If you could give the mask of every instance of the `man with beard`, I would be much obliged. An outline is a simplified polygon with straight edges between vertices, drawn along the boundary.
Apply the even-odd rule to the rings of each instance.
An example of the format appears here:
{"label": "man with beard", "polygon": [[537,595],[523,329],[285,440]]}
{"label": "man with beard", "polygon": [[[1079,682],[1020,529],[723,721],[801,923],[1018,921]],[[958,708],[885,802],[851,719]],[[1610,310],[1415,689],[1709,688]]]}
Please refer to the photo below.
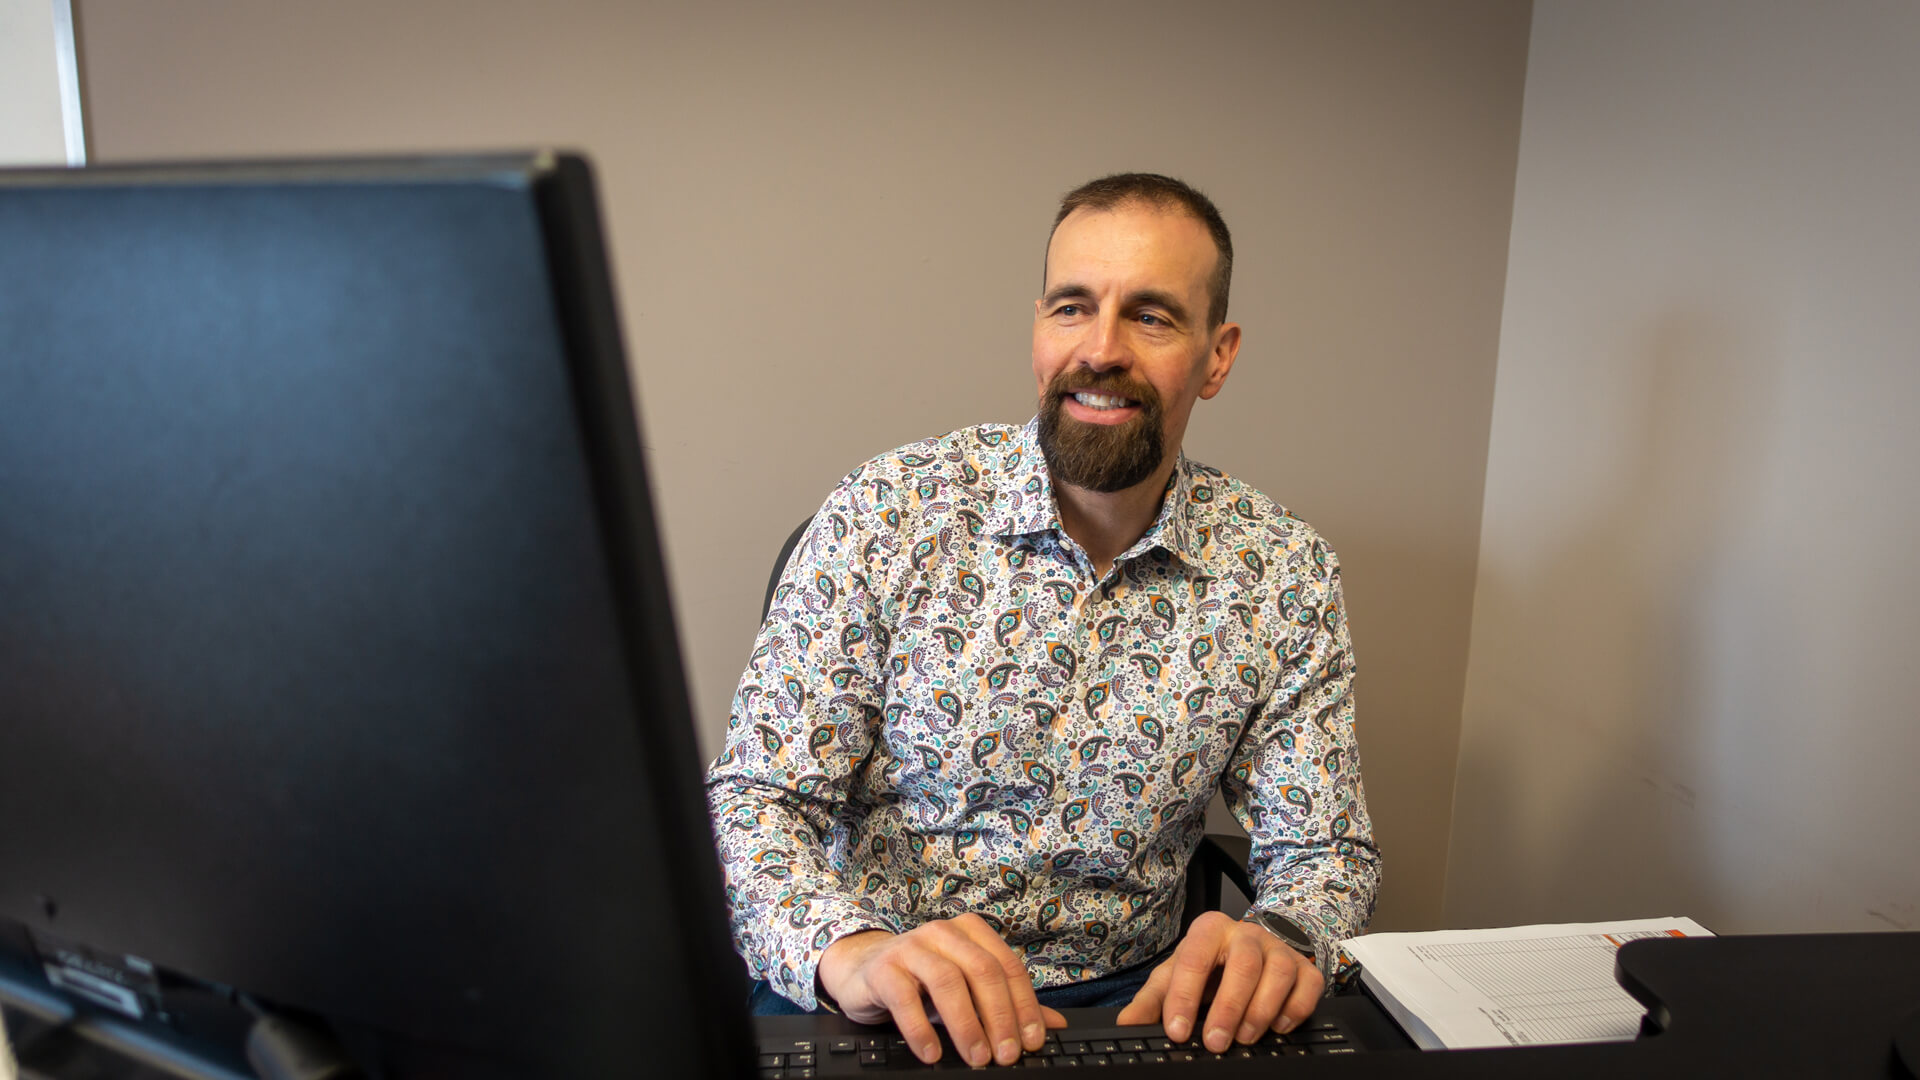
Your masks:
{"label": "man with beard", "polygon": [[[1240,349],[1241,327],[1225,321],[1232,257],[1230,234],[1212,203],[1186,184],[1155,174],[1125,174],[1092,181],[1064,197],[1049,244],[1031,351],[1041,411],[1027,426],[983,425],[910,445],[861,465],[830,496],[786,568],[734,702],[726,746],[709,773],[709,800],[727,882],[736,943],[756,978],[757,1013],[836,1007],[862,1022],[891,1018],[922,1061],[941,1052],[928,1017],[936,1013],[970,1065],[1010,1064],[1062,1022],[1054,1007],[1125,1004],[1120,1023],[1162,1022],[1173,1040],[1197,1036],[1214,1052],[1295,1026],[1309,1014],[1333,971],[1336,942],[1365,928],[1379,876],[1353,735],[1352,659],[1335,556],[1311,528],[1256,491],[1179,453],[1193,403],[1219,392]],[[1254,908],[1244,922],[1211,912],[1179,934],[1184,869],[1217,790],[1253,837]]]}

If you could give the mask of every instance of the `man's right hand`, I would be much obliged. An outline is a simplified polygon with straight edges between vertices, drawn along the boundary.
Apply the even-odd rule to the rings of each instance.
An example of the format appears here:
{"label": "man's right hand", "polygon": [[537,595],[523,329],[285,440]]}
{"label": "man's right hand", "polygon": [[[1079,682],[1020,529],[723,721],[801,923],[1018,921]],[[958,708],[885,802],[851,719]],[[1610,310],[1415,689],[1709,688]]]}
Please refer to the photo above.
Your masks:
{"label": "man's right hand", "polygon": [[941,1044],[929,1018],[928,1000],[970,1066],[981,1067],[993,1062],[1012,1066],[1023,1049],[1036,1052],[1043,1045],[1046,1027],[1065,1027],[1063,1015],[1039,1004],[1024,964],[1006,942],[979,915],[967,914],[953,919],[927,922],[900,936],[879,930],[858,932],[835,941],[823,954],[816,972],[821,986],[846,1016],[861,1023],[878,1023],[891,1018],[920,1060],[931,1065],[941,1056]]}

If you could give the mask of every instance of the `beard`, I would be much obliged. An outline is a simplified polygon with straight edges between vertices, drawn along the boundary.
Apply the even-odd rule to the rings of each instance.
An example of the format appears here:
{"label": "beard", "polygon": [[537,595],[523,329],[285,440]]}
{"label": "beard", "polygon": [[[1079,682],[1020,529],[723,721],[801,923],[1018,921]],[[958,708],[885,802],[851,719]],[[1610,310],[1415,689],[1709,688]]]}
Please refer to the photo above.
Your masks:
{"label": "beard", "polygon": [[[1103,494],[1128,489],[1150,477],[1164,459],[1162,402],[1152,385],[1120,373],[1092,374],[1066,368],[1052,379],[1041,399],[1037,430],[1038,440],[1054,481]],[[1069,389],[1123,397],[1139,403],[1140,412],[1124,423],[1109,425],[1089,424],[1065,415],[1063,403]]]}

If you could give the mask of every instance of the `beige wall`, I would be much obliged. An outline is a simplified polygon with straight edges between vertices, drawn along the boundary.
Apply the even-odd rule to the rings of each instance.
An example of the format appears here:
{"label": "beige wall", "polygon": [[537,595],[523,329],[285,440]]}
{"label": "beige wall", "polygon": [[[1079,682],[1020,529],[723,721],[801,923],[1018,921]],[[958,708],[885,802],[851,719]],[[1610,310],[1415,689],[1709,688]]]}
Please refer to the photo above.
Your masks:
{"label": "beige wall", "polygon": [[1920,637],[1920,484],[1920,212],[1919,7],[1909,4],[1541,2],[1535,8],[1446,904],[1447,922],[1460,925],[1685,913],[1722,932],[1920,927],[1920,694],[1913,654]]}
{"label": "beige wall", "polygon": [[0,0],[0,167],[66,164],[67,157],[57,58],[54,10],[50,0]]}
{"label": "beige wall", "polygon": [[901,442],[983,420],[1023,421],[1033,409],[1027,338],[1051,204],[1066,188],[1101,172],[1142,168],[1180,174],[1215,195],[1235,229],[1239,256],[1233,316],[1246,327],[1246,348],[1223,396],[1197,411],[1187,450],[1286,501],[1330,537],[1342,555],[1361,670],[1359,700],[1367,781],[1388,866],[1378,927],[1432,925],[1438,918],[1525,61],[1526,3],[1107,3],[1078,10],[1025,3],[729,5],[351,0],[314,4],[84,2],[79,17],[96,160],[546,145],[583,147],[598,160],[703,740],[716,747],[778,543],[853,464]]}

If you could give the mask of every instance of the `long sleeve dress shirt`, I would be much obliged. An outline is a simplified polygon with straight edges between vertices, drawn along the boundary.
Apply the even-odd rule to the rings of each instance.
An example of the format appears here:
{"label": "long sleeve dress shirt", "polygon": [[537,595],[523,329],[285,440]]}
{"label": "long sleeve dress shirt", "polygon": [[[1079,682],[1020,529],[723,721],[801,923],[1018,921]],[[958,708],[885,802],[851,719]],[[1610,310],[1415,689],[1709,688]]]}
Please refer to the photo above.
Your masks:
{"label": "long sleeve dress shirt", "polygon": [[1204,830],[1205,810],[1217,790],[1251,837],[1255,907],[1277,913],[1310,936],[1325,969],[1339,939],[1360,932],[1370,917],[1379,874],[1353,730],[1353,660],[1335,556],[1313,529],[1250,487],[1181,456],[1153,526],[1102,575],[1061,526],[1033,422],[968,428],[886,453],[855,470],[832,493],[786,567],[733,702],[726,744],[708,773],[709,803],[725,875],[735,943],[753,973],[800,1006],[814,1007],[819,957],[839,937],[870,928],[901,933],[926,921],[977,912],[1005,937],[1042,987],[1091,979],[1146,960],[1176,941],[1186,862]]}

